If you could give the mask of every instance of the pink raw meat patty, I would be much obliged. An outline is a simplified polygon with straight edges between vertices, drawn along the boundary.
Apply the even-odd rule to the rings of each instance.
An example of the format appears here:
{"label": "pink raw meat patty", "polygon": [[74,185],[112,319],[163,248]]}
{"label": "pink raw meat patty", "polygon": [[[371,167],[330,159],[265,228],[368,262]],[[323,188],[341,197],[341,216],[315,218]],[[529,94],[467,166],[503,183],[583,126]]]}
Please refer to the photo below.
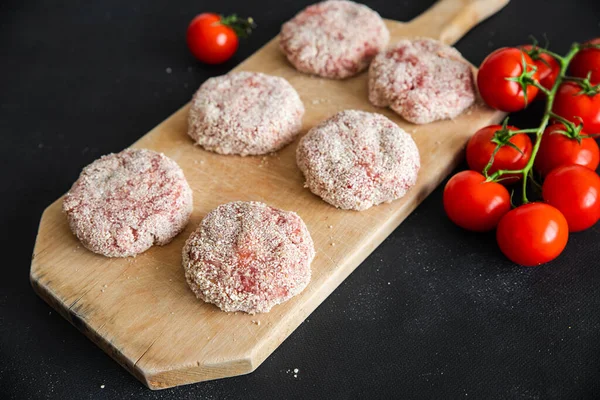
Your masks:
{"label": "pink raw meat patty", "polygon": [[258,155],[276,151],[292,141],[300,131],[305,110],[303,104],[294,88],[284,78],[253,72],[235,72],[209,79],[199,88],[192,100],[188,120],[188,133],[196,142],[207,150],[223,154]]}
{"label": "pink raw meat patty", "polygon": [[379,54],[372,62],[369,71],[369,99],[372,104],[379,107],[389,107],[408,121],[417,124],[429,123],[437,120],[453,118],[460,114],[473,103],[476,97],[471,66],[455,48],[445,45],[435,40],[422,38],[413,40],[402,40],[386,51]]}
{"label": "pink raw meat patty", "polygon": [[191,190],[180,167],[172,160],[163,154],[143,149],[128,149],[118,153],[104,156],[85,167],[71,189],[64,197],[63,208],[67,216],[71,229],[85,247],[94,252],[109,257],[121,257],[134,256],[145,251],[153,245],[163,245],[168,243],[186,226],[193,207]]}
{"label": "pink raw meat patty", "polygon": [[239,201],[221,205],[206,215],[198,229],[189,237],[183,250],[183,265],[188,284],[197,297],[227,312],[243,311],[251,314],[267,312],[274,306],[284,302],[301,292],[308,284],[311,274],[310,265],[315,253],[313,242],[305,224],[296,213],[280,210],[258,202],[243,202]]}
{"label": "pink raw meat patty", "polygon": [[389,33],[383,21],[377,13],[364,5],[348,1],[331,0],[309,6],[283,25],[280,34],[280,47],[291,63],[300,71],[328,78],[341,79],[353,76],[365,69],[376,54],[385,48],[389,40]]}
{"label": "pink raw meat patty", "polygon": [[297,149],[297,164],[305,176],[307,188],[327,202],[341,209],[364,210],[378,204],[400,198],[416,183],[420,162],[419,152],[411,136],[383,115],[361,111],[347,110],[338,113],[311,129],[301,140]]}

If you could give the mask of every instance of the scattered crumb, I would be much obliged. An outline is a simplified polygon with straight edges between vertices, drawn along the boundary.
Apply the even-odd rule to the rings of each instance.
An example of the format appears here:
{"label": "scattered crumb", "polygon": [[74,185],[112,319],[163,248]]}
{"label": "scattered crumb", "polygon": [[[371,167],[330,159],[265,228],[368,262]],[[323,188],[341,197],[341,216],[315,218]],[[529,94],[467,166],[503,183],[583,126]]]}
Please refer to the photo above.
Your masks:
{"label": "scattered crumb", "polygon": [[387,282],[388,285],[391,285],[391,282]]}
{"label": "scattered crumb", "polygon": [[172,68],[168,67],[166,69],[166,73],[169,74],[173,73],[172,72]]}
{"label": "scattered crumb", "polygon": [[296,374],[300,371],[298,370],[300,369],[296,368],[292,371]]}
{"label": "scattered crumb", "polygon": [[330,244],[332,247],[335,246],[335,242],[331,242]]}
{"label": "scattered crumb", "polygon": [[104,293],[106,291],[104,289],[100,289],[102,290],[100,291]]}
{"label": "scattered crumb", "polygon": [[259,326],[261,325],[261,322],[258,320],[252,320],[251,322],[256,325]]}
{"label": "scattered crumb", "polygon": [[107,284],[103,284],[105,285],[102,287],[106,288],[107,286]]}
{"label": "scattered crumb", "polygon": [[333,225],[330,225],[328,226],[330,230],[331,229],[333,228]]}
{"label": "scattered crumb", "polygon": [[99,388],[104,389],[105,387],[105,385],[103,384],[99,386],[101,387]]}

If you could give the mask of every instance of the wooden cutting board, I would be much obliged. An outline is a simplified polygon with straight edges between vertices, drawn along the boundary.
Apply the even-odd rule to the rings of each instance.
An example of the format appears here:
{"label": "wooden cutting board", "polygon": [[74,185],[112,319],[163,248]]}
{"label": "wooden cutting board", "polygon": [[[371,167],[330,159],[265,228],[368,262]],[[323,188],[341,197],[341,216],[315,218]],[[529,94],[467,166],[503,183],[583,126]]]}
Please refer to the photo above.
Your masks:
{"label": "wooden cutting board", "polygon": [[[187,229],[168,245],[154,248],[135,258],[109,259],[86,250],[71,233],[61,209],[62,198],[50,205],[43,214],[34,251],[30,277],[34,289],[40,296],[130,372],[152,389],[156,389],[248,373],[256,369],[281,343],[417,206],[447,176],[460,160],[468,137],[480,127],[499,121],[504,115],[477,104],[454,120],[418,126],[407,123],[392,112],[371,106],[367,99],[367,74],[341,81],[312,77],[295,71],[280,52],[276,37],[235,69],[263,72],[284,77],[297,89],[306,107],[303,133],[320,121],[343,109],[360,109],[384,114],[413,135],[421,154],[421,168],[416,186],[402,199],[361,212],[337,210],[303,188],[303,177],[295,162],[296,141],[277,153],[263,157],[223,156],[201,150],[186,136],[187,104],[132,146],[163,152],[180,164],[194,192],[194,211]],[[304,292],[282,305],[274,307],[270,313],[253,316],[242,313],[225,313],[196,299],[185,282],[181,261],[181,249],[186,239],[207,212],[219,205],[234,200],[257,200],[282,209],[295,211],[305,220],[314,240],[317,254],[312,265],[312,280]],[[429,36],[452,44],[477,23],[503,7],[509,0],[442,0],[409,24],[386,20],[393,42],[404,36]]]}

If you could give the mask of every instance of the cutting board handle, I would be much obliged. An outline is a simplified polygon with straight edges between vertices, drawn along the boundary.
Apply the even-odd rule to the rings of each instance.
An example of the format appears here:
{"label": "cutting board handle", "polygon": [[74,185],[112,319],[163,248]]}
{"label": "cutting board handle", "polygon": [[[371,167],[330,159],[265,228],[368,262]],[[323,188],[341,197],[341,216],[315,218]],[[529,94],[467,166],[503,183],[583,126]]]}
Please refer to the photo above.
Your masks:
{"label": "cutting board handle", "polygon": [[440,0],[418,17],[410,21],[411,29],[414,25],[416,31],[421,32],[425,36],[433,37],[447,44],[452,45],[468,32],[473,27],[497,12],[510,2],[510,0]]}

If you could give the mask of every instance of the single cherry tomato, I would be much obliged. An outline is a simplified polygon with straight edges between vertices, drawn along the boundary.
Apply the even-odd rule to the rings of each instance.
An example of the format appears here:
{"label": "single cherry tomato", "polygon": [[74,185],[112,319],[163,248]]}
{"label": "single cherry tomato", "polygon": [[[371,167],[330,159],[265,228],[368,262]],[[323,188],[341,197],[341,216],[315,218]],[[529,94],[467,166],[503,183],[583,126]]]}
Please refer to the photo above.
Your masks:
{"label": "single cherry tomato", "polygon": [[251,18],[245,19],[241,19],[234,15],[226,17],[211,13],[203,13],[196,16],[191,22],[188,27],[186,37],[188,46],[192,54],[200,61],[210,64],[218,64],[224,62],[233,56],[238,47],[239,41],[238,36],[249,34],[254,23]]}
{"label": "single cherry tomato", "polygon": [[[517,48],[501,48],[488,55],[481,65],[478,73],[477,80],[478,87],[482,98],[490,107],[507,112],[512,112],[521,110],[534,100],[538,92],[538,88],[532,85],[527,85],[525,92],[521,83],[512,80],[527,74],[529,79],[539,81],[538,71],[533,72],[534,63],[530,56],[523,51]],[[525,63],[525,72],[522,64]]]}
{"label": "single cherry tomato", "polygon": [[581,137],[579,141],[564,134],[556,131],[566,131],[565,125],[559,123],[547,127],[543,134],[538,153],[535,159],[534,164],[535,169],[543,176],[545,176],[557,167],[567,165],[581,165],[591,170],[595,170],[598,166],[600,161],[600,153],[598,145],[594,139],[589,137]]}
{"label": "single cherry tomato", "polygon": [[[514,131],[519,129],[512,126],[507,126],[505,131],[501,125],[492,125],[483,128],[478,131],[472,136],[467,145],[466,152],[466,158],[470,169],[481,173],[488,163],[496,147],[498,142],[509,141],[511,145],[507,144],[503,145],[495,155],[493,163],[488,172],[490,175],[500,169],[510,169],[515,170],[524,168],[530,159],[532,151],[532,143],[529,137],[524,133],[517,134],[508,139],[509,131]],[[501,181],[504,183],[514,183],[520,179],[521,175],[505,175],[511,179]]]}
{"label": "single cherry tomato", "polygon": [[568,81],[560,85],[555,97],[553,107],[553,112],[576,124],[583,123],[583,129],[590,134],[600,133],[600,93],[596,93],[593,88],[587,93],[581,93],[585,90],[577,83]]}
{"label": "single cherry tomato", "polygon": [[498,245],[505,256],[515,263],[525,266],[536,266],[553,260],[563,251],[568,241],[569,231],[567,222],[561,211],[548,204],[536,202],[523,205],[508,212],[499,222],[496,234]]}
{"label": "single cherry tomato", "polygon": [[494,229],[501,217],[510,210],[510,195],[505,187],[495,182],[485,182],[485,177],[480,173],[473,171],[462,171],[453,176],[445,186],[443,197],[444,209],[450,220],[462,228],[474,231],[482,232]]}
{"label": "single cherry tomato", "polygon": [[[577,53],[570,63],[569,67],[572,76],[584,78],[591,72],[590,80],[592,85],[600,84],[600,49],[596,48],[586,48]],[[588,44],[596,44],[600,45],[600,38],[595,38],[585,43]]]}
{"label": "single cherry tomato", "polygon": [[553,86],[560,73],[560,64],[555,58],[548,54],[541,52],[537,46],[528,45],[520,46],[532,59],[537,69],[540,84],[547,89],[550,90]]}
{"label": "single cherry tomato", "polygon": [[567,221],[570,232],[578,232],[589,228],[597,222],[600,218],[600,178],[596,172],[579,165],[569,165],[557,168],[551,171],[546,178],[542,187],[542,194],[544,201],[555,207],[563,214]]}

